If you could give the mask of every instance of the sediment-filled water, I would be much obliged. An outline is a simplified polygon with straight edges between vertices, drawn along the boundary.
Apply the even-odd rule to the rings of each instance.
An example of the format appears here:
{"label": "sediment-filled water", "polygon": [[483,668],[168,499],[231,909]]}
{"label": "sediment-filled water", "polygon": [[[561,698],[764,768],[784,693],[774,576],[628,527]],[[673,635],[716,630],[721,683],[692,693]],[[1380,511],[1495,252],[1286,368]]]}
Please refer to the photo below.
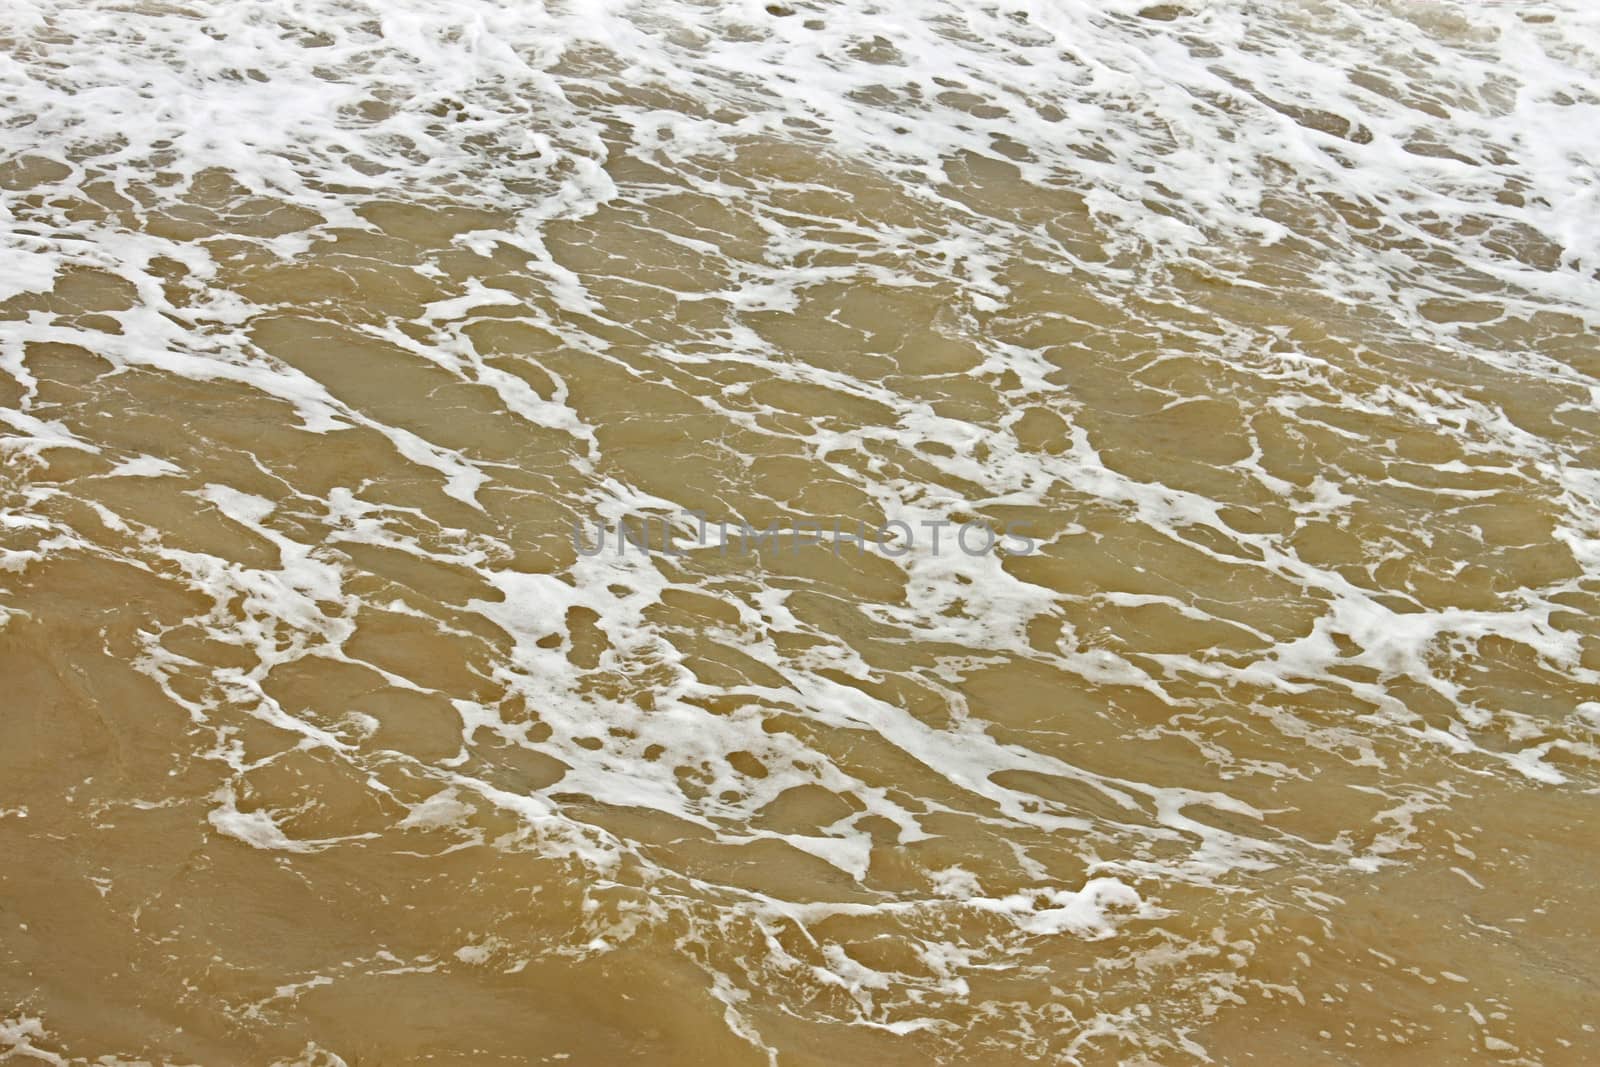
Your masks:
{"label": "sediment-filled water", "polygon": [[1600,818],[1600,8],[1571,2],[977,0],[519,3],[484,0],[10,1],[0,28],[0,1061],[114,1064],[1591,1064],[1600,1060]]}

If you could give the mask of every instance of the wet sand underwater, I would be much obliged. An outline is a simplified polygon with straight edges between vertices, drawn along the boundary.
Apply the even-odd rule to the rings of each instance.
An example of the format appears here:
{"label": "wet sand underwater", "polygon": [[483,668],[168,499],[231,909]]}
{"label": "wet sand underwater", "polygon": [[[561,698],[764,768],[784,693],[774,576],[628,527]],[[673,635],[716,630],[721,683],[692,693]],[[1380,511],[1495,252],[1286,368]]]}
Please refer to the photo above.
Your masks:
{"label": "wet sand underwater", "polygon": [[1451,1064],[1588,1065],[1600,1059],[1600,819],[1600,12],[1576,3],[912,1],[888,5],[324,0],[99,4],[17,0],[0,23],[0,1062],[76,1064]]}

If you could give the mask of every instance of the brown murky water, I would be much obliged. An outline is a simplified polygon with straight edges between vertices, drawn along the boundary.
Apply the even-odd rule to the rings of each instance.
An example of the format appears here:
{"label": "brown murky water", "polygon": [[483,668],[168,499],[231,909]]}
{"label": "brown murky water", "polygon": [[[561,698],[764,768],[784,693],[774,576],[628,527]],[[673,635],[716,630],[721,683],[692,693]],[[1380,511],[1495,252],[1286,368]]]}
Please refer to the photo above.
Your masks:
{"label": "brown murky water", "polygon": [[[915,10],[620,8],[537,16],[495,6],[76,8],[40,2],[8,17],[7,265],[0,282],[0,1059],[109,1063],[1592,1063],[1600,1053],[1600,862],[1590,849],[1600,777],[1600,437],[1595,250],[1560,210],[1552,153],[1501,136],[1542,99],[1593,109],[1593,23],[1570,11],[1479,26],[1376,4],[1246,14],[1242,8]],[[1205,97],[1212,134],[1174,120],[1178,89]],[[1317,80],[1318,48],[1368,96]],[[906,548],[843,541],[899,522]],[[969,552],[958,527],[1024,535]],[[1402,31],[1419,62],[1364,51]],[[1310,67],[1261,59],[1290,39]],[[618,544],[627,524],[672,543]],[[1073,26],[1099,44],[1065,57]],[[772,88],[814,78],[812,99]]]}

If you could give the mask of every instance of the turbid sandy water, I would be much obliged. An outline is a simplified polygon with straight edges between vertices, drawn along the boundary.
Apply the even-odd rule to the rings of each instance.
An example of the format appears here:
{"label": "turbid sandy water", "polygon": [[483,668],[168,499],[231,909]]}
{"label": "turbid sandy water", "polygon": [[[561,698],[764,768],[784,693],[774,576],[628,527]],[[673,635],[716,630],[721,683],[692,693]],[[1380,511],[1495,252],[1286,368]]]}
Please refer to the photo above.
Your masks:
{"label": "turbid sandy water", "polygon": [[479,2],[19,3],[0,26],[0,1061],[125,1064],[1591,1064],[1600,1060],[1600,622],[1600,13],[1568,3],[1021,3],[520,5]]}

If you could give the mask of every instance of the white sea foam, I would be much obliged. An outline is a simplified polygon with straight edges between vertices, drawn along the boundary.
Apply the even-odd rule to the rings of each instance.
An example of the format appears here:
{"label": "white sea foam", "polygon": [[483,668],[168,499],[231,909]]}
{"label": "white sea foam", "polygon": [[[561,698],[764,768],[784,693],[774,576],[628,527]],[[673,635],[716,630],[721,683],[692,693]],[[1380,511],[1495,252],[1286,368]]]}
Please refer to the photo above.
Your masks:
{"label": "white sea foam", "polygon": [[[241,187],[230,208],[248,214],[250,196],[310,213],[296,233],[243,237],[265,261],[300,262],[332,231],[377,232],[358,209],[377,199],[477,207],[499,219],[455,240],[469,252],[516,251],[516,279],[450,282],[416,319],[351,327],[464,385],[486,387],[523,427],[551,431],[588,496],[559,506],[614,522],[626,514],[680,515],[686,507],[610,474],[595,427],[553,370],[549,397],[479,355],[467,327],[510,316],[601,362],[656,359],[684,371],[737,366],[889,411],[878,426],[817,417],[800,432],[741,384],[696,401],[749,433],[784,438],[896,520],[918,526],[976,508],[1087,506],[1317,609],[1307,630],[1257,621],[1249,603],[1196,603],[1170,574],[1144,588],[1065,596],[996,557],[918,551],[897,562],[905,598],[850,609],[887,634],[942,650],[917,680],[950,712],[938,722],[868,690],[884,673],[848,641],[791,607],[792,587],[718,594],[734,615],[706,632],[766,671],[748,684],[711,685],[688,667],[682,640],[650,615],[669,593],[705,591],[655,557],[581,557],[562,574],[520,570],[514,527],[466,528],[369,498],[360,484],[276,501],[228,484],[200,483],[189,496],[277,553],[275,565],[253,565],[164,543],[161,531],[97,504],[103,523],[140,541],[130,554],[214,603],[195,624],[256,664],[215,669],[201,698],[172,682],[196,665],[147,633],[141,668],[215,737],[212,755],[249,774],[233,721],[249,716],[365,773],[387,759],[405,764],[427,787],[395,822],[416,833],[467,834],[478,804],[515,814],[537,848],[610,878],[629,860],[654,884],[694,887],[713,917],[663,895],[651,917],[682,906],[696,938],[715,938],[728,915],[764,925],[870,912],[925,923],[959,908],[1001,919],[1012,937],[1113,938],[1123,922],[1157,916],[1164,887],[1223,886],[1290,861],[1376,871],[1401,857],[1434,798],[1396,788],[1373,824],[1310,837],[1243,799],[1153,767],[1146,781],[1096,770],[961,693],[961,671],[1010,659],[1050,668],[1096,692],[1132,689],[1177,714],[1203,693],[1264,693],[1250,711],[1283,736],[1366,767],[1413,746],[1553,788],[1569,778],[1551,759],[1595,763],[1600,704],[1581,702],[1521,736],[1517,707],[1471,695],[1449,660],[1501,642],[1570,683],[1600,687],[1579,634],[1559,620],[1600,572],[1600,490],[1591,431],[1532,429],[1473,391],[1475,373],[1559,391],[1576,417],[1600,397],[1593,369],[1539,343],[1487,344],[1469,326],[1560,314],[1591,340],[1600,323],[1600,190],[1594,171],[1600,116],[1600,12],[1580,3],[1528,5],[1193,2],[1165,21],[1128,2],[808,4],[776,17],[761,4],[268,1],[110,7],[16,0],[3,15],[1,156],[35,175],[1,201],[0,298],[44,291],[75,267],[115,273],[138,294],[106,333],[35,311],[0,328],[0,363],[23,397],[0,411],[6,453],[101,452],[83,432],[31,405],[30,345],[87,344],[114,369],[235,385],[282,402],[310,433],[376,432],[466,509],[488,516],[511,464],[366,411],[252,338],[249,323],[269,308],[218,284],[216,252],[154,228],[57,207],[106,184],[142,224],[203,199],[206,176],[221,170]],[[1045,351],[988,337],[1026,264],[1059,269],[1100,306],[1163,305],[1175,312],[1151,360],[1197,357],[1272,388],[1262,409],[1298,426],[1374,446],[1383,477],[1320,469],[1299,483],[1269,469],[1260,440],[1230,470],[1308,525],[1346,515],[1380,492],[1430,494],[1408,534],[1426,544],[1434,511],[1537,488],[1583,577],[1501,590],[1491,606],[1437,608],[1240,524],[1229,501],[1121,470],[1076,422],[1052,451],[1023,447],[1020,405],[1085,414]],[[399,596],[364,597],[345,549],[379,547],[471,574],[484,592],[450,607],[496,635],[486,670],[500,691],[537,709],[546,737],[490,702],[447,694],[461,725],[461,751],[434,764],[372,749],[382,732],[340,709],[287,709],[264,685],[274,670],[308,657],[368,668],[399,690],[439,692],[346,651],[362,609],[426,615]],[[804,903],[678,871],[645,845],[591,822],[559,796],[665,814],[728,845],[781,842],[868,892],[877,831],[898,848],[930,841],[944,816],[1079,849],[1092,874],[1069,889],[1019,844],[1014,885],[990,885],[957,865],[928,871],[926,892]],[[839,283],[955,293],[934,333],[979,352],[977,375],[1011,375],[1020,411],[994,424],[963,418],[896,383],[794,356],[749,327],[757,313],[795,314],[815,292]],[[760,238],[742,258],[711,234],[655,233],[704,269],[703,285],[665,293],[673,316],[709,308],[694,345],[665,346],[606,291],[619,275],[574,269],[551,250],[550,227],[667,193],[620,186],[612,170],[629,161],[669,169],[683,188],[738,209]],[[1187,337],[1185,270],[1270,300],[1254,266],[1372,319],[1370,336],[1427,352],[1440,370],[1373,384],[1283,338],[1274,346],[1233,322]],[[1083,607],[1161,610],[1239,630],[1254,642],[1245,653],[1100,648],[1068,618]],[[850,990],[860,1023],[908,1033],[933,1024],[887,1012],[913,980],[866,966],[828,942],[815,962],[767,962]],[[32,499],[4,511],[0,570],[17,573],[88,541]],[[788,206],[785,193],[826,193],[828,165],[888,188],[925,216],[841,219]],[[230,789],[212,799],[211,827],[246,846],[296,854],[335,848],[349,838],[299,840]],[[1331,408],[1450,435],[1462,458],[1408,472],[1397,452],[1318,413]],[[467,768],[476,744],[534,747],[566,768],[549,790],[508,790]],[[871,740],[941,783],[937,801],[808,735],[769,728],[788,713],[837,738]],[[801,785],[849,798],[851,813],[802,834],[757,828],[759,813]],[[928,996],[959,997],[987,946],[927,933]],[[110,478],[197,478],[166,457],[106,455]],[[793,143],[825,165],[770,179],[740,162]],[[588,611],[607,648],[593,669],[573,662],[569,617]],[[1342,718],[1304,718],[1267,700],[1319,691],[1346,701]],[[1047,554],[1102,537],[1076,517],[1040,534]],[[927,446],[928,478],[873,464],[878,453]],[[1447,703],[1443,721],[1395,695],[1401,682]],[[715,986],[740,1033],[739,980],[718,972]],[[162,285],[158,260],[186,268],[187,304]],[[1022,776],[1072,787],[1070,803],[1015,785]],[[1503,478],[1506,489],[1464,488],[1444,480],[1474,472]],[[1257,761],[1243,771],[1291,781],[1290,765]],[[26,1019],[0,1032],[15,1048],[38,1033]],[[957,180],[967,166],[991,175],[1000,193]],[[1006,197],[1007,182],[1048,206],[1031,212]],[[610,692],[593,684],[607,670],[637,682]],[[1060,623],[1046,649],[1031,634],[1040,618]],[[323,542],[294,527],[299,518],[327,524]],[[860,253],[828,267],[843,238]],[[595,929],[600,952],[627,933]]]}

